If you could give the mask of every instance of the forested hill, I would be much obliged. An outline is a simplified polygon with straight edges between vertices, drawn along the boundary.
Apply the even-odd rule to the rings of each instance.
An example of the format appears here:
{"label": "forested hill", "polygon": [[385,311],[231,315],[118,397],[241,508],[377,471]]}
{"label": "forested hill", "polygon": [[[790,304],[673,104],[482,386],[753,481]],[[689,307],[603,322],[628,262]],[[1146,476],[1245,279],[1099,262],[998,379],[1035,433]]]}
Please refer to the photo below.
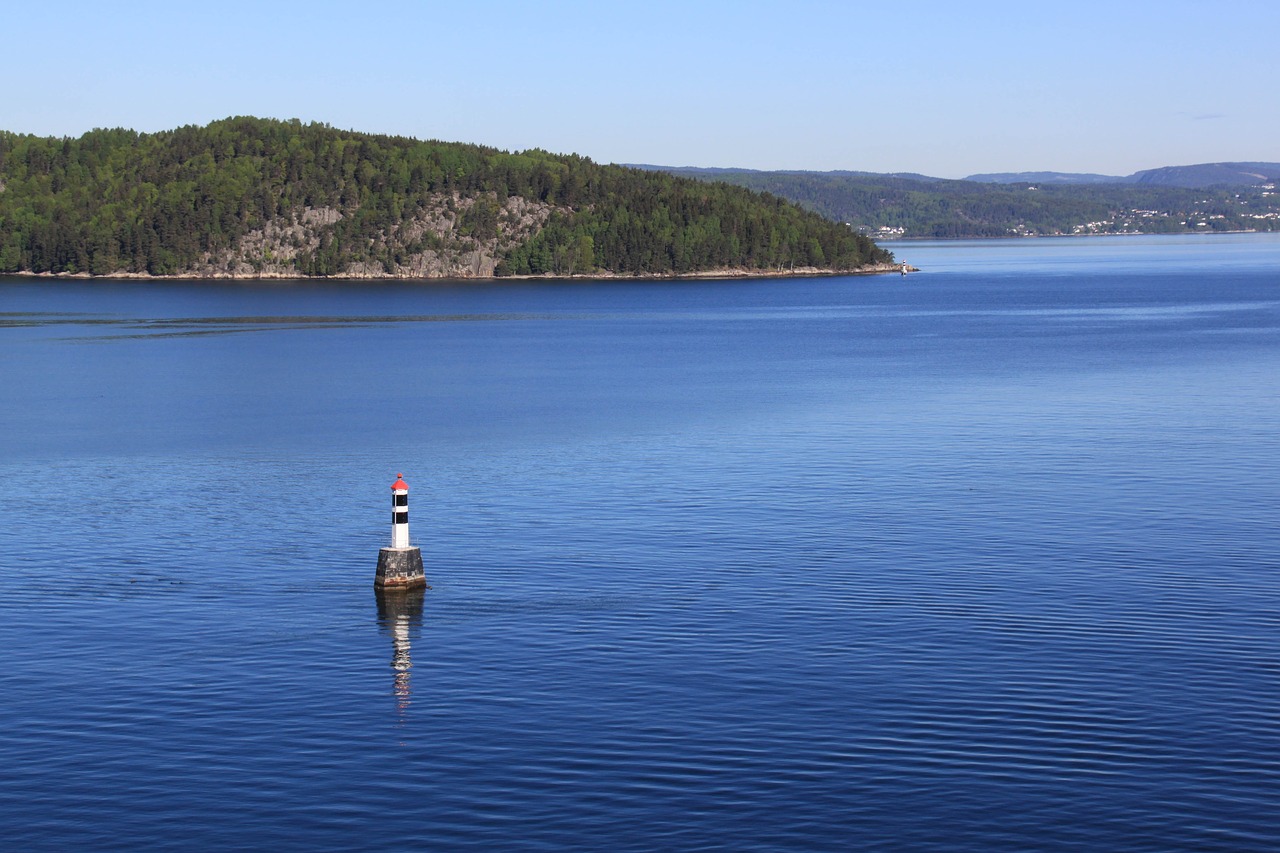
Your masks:
{"label": "forested hill", "polygon": [[[672,174],[734,184],[778,195],[876,237],[958,238],[1090,234],[1155,233],[1200,233],[1218,231],[1280,231],[1280,199],[1272,179],[1264,175],[1253,178],[1254,184],[1192,188],[1152,179],[1129,183],[1038,181],[1023,180],[1015,183],[990,183],[971,180],[946,180],[921,176],[842,172],[808,172],[677,168],[663,170]],[[1154,175],[1158,169],[1138,175]]]}
{"label": "forested hill", "polygon": [[89,274],[461,277],[530,274],[679,275],[711,271],[850,270],[893,260],[890,255],[850,229],[769,194],[536,151],[511,153],[473,145],[364,134],[294,121],[236,118],[154,134],[97,129],[79,138],[46,138],[0,132],[0,272]]}

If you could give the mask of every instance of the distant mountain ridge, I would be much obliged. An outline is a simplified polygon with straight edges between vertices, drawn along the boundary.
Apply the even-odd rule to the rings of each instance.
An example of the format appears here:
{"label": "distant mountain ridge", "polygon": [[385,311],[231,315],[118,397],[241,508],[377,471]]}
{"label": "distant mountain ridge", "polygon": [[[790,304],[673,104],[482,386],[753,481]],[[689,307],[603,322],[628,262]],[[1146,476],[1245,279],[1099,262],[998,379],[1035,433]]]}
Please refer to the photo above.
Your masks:
{"label": "distant mountain ridge", "polygon": [[1048,171],[1039,171],[1035,172],[986,173],[967,176],[964,180],[981,183],[1008,184],[1020,183],[1069,184],[1132,183],[1129,177],[1114,176],[1090,173],[1068,173]]}
{"label": "distant mountain ridge", "polygon": [[[1048,184],[1069,185],[1092,184],[1135,184],[1190,188],[1206,188],[1218,186],[1257,186],[1262,184],[1280,182],[1280,162],[1219,162],[1180,166],[1168,166],[1142,170],[1126,176],[1048,171],[1006,172],[973,174],[958,180],[989,184]],[[780,175],[879,178],[889,178],[928,182],[938,182],[950,180],[912,172],[883,173],[857,170],[763,170],[729,167],[675,167],[647,164],[619,164],[631,168],[709,178],[718,175]]]}
{"label": "distant mountain ridge", "polygon": [[1223,185],[1236,186],[1253,186],[1266,183],[1273,183],[1280,178],[1280,163],[1268,162],[1235,162],[1231,163],[1213,163],[1176,167],[1164,167],[1134,173],[1135,183],[1198,188]]}
{"label": "distant mountain ridge", "polygon": [[1222,162],[1179,166],[1169,166],[1139,171],[1127,176],[1111,176],[1091,173],[1031,172],[974,174],[963,180],[984,183],[1012,184],[1019,183],[1092,184],[1139,184],[1191,188],[1206,188],[1218,186],[1254,186],[1266,183],[1273,183],[1280,179],[1280,162]]}

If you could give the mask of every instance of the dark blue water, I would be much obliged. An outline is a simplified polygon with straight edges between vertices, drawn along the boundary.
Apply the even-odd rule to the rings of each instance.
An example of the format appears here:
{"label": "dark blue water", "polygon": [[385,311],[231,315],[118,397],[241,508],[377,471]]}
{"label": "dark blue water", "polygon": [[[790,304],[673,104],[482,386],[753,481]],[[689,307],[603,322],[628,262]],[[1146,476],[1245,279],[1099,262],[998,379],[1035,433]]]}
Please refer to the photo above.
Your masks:
{"label": "dark blue water", "polygon": [[[0,829],[9,849],[881,849],[1276,850],[1280,831],[1280,238],[1247,236],[912,244],[895,247],[920,275],[752,282],[495,284],[178,284],[0,280]],[[422,596],[374,596],[376,550],[389,539],[389,485],[400,470],[411,485],[411,521],[433,587]]]}

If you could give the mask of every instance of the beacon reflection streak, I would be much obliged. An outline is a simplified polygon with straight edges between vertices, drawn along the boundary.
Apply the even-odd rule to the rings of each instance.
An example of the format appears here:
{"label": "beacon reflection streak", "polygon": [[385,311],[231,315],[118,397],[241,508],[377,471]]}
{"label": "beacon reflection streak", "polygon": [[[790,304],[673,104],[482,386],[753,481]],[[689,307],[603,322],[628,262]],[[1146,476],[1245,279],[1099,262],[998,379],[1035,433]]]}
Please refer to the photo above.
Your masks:
{"label": "beacon reflection streak", "polygon": [[394,670],[393,687],[399,719],[403,722],[411,701],[411,636],[420,627],[423,611],[425,590],[420,587],[415,589],[387,589],[379,588],[375,590],[379,627],[391,637],[393,650],[390,666]]}

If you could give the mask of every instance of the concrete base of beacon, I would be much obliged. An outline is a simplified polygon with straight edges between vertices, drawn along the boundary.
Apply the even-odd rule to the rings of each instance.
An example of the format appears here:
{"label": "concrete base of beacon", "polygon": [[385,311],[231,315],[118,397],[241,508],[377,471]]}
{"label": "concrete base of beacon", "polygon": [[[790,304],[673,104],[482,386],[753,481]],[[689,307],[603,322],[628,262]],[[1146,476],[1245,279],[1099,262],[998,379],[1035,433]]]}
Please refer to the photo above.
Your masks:
{"label": "concrete base of beacon", "polygon": [[380,548],[374,587],[381,589],[413,589],[426,587],[426,582],[420,548],[416,547],[400,548],[384,547]]}

